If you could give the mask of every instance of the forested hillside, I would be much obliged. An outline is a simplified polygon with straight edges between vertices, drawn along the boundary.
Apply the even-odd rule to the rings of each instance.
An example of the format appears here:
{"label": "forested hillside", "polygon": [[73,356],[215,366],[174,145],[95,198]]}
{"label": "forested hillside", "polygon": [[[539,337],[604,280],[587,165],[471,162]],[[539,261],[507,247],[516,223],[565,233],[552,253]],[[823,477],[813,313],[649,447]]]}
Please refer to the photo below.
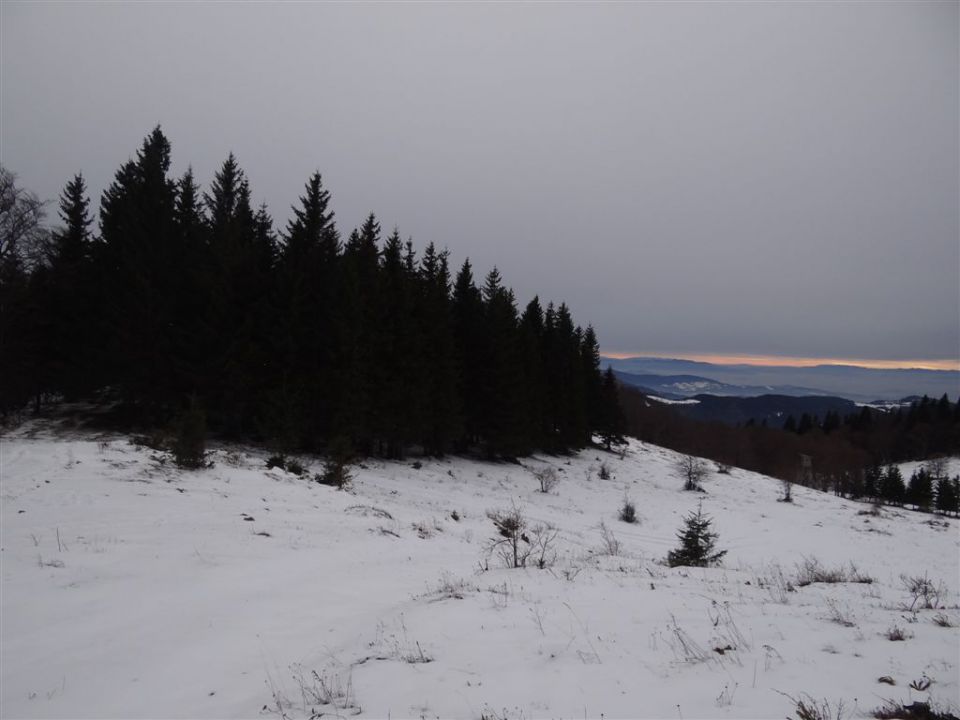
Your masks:
{"label": "forested hillside", "polygon": [[596,334],[575,324],[568,306],[531,300],[522,311],[496,268],[478,280],[468,259],[453,276],[447,252],[430,243],[421,253],[395,229],[385,237],[374,214],[344,238],[334,220],[330,195],[317,171],[309,179],[285,229],[276,231],[266,206],[254,207],[250,184],[232,153],[203,192],[189,169],[180,179],[170,178],[171,144],[158,127],[147,136],[135,157],[122,166],[102,198],[96,223],[81,174],[66,184],[58,207],[62,226],[47,236],[40,226],[42,205],[3,170],[3,216],[0,405],[6,418],[31,402],[37,411],[49,400],[97,399],[114,407],[113,419],[126,427],[207,427],[224,437],[261,440],[282,450],[357,452],[399,457],[412,448],[431,454],[479,449],[487,455],[512,457],[536,450],[563,451],[586,446],[596,431],[616,439],[619,417],[613,377],[602,378]]}

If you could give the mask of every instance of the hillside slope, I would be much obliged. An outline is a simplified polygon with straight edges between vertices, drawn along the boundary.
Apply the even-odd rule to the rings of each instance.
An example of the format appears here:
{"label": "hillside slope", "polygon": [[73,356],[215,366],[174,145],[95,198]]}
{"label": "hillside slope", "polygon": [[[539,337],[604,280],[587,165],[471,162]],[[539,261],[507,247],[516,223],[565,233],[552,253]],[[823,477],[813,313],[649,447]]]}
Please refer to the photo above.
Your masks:
{"label": "hillside slope", "polygon": [[[182,473],[123,438],[62,437],[28,427],[0,441],[2,488],[2,665],[0,711],[3,717],[311,717],[311,713],[367,717],[606,717],[761,718],[786,716],[802,692],[863,713],[887,699],[932,699],[955,710],[959,704],[958,522],[885,508],[879,517],[861,514],[867,506],[799,488],[793,504],[779,503],[780,482],[744,471],[710,476],[704,495],[681,492],[670,451],[633,441],[623,458],[593,450],[570,458],[534,458],[520,466],[453,459],[412,464],[368,461],[356,470],[352,491],[337,491],[278,470],[266,470],[262,452],[235,448],[216,450],[210,470]],[[532,524],[549,523],[558,528],[556,563],[548,569],[508,569],[485,549],[494,532],[485,511],[519,506]],[[661,564],[685,515],[702,500],[728,553],[719,569],[669,568]],[[829,569],[852,564],[875,582],[797,585],[798,565],[813,558]],[[937,601],[947,609],[912,612],[900,575],[925,576],[947,588]],[[539,493],[531,469],[555,466],[560,481],[552,494]],[[636,502],[641,522],[631,526],[616,519],[625,494]],[[907,687],[926,675],[932,683],[925,693]],[[910,637],[896,643],[885,636],[896,626]],[[612,478],[598,479],[600,463],[608,464]],[[954,627],[934,624],[938,612]],[[877,684],[886,675],[897,685]]]}

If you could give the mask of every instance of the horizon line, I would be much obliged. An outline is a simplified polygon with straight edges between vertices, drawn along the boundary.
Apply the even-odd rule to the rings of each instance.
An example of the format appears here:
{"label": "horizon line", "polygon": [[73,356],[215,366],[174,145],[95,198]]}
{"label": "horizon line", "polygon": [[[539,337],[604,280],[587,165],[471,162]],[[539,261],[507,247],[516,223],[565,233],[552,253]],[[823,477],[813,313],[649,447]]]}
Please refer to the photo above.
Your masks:
{"label": "horizon line", "polygon": [[609,350],[600,352],[603,356],[615,359],[644,358],[658,358],[688,360],[721,365],[747,365],[781,367],[813,367],[823,365],[835,365],[876,369],[904,369],[960,371],[960,359],[886,359],[788,356],[774,355],[703,353],[665,353]]}

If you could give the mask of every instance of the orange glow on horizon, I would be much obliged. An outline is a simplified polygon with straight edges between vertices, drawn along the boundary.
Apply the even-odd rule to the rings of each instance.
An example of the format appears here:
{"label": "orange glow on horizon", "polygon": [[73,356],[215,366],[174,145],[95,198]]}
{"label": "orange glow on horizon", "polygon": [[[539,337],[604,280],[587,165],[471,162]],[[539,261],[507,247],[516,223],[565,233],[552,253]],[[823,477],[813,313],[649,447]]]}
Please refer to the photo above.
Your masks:
{"label": "orange glow on horizon", "polygon": [[916,369],[939,370],[960,370],[960,359],[912,359],[890,360],[847,358],[820,358],[762,355],[733,355],[702,353],[666,353],[602,351],[603,356],[619,359],[625,359],[633,357],[654,357],[678,359],[729,365],[757,365],[779,367],[811,367],[819,365],[837,365],[856,366],[874,369]]}

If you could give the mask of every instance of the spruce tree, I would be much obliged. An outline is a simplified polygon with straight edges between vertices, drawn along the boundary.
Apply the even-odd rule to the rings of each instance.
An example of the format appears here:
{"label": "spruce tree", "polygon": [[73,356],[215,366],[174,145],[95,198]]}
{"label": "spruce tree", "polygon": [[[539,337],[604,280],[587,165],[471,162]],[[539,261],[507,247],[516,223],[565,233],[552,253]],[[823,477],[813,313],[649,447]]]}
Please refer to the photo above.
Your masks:
{"label": "spruce tree", "polygon": [[960,492],[958,492],[958,486],[960,482],[957,478],[951,480],[946,477],[942,477],[937,481],[936,490],[936,507],[937,511],[946,514],[958,512],[958,503],[960,503]]}
{"label": "spruce tree", "polygon": [[480,433],[485,441],[488,456],[514,457],[528,452],[529,440],[523,432],[528,425],[522,384],[518,369],[521,365],[517,310],[513,293],[503,285],[499,271],[494,267],[486,277],[483,290],[484,312],[483,330],[486,342],[486,352],[481,385],[483,394],[480,416]]}
{"label": "spruce tree", "polygon": [[598,431],[605,448],[609,451],[614,444],[619,445],[625,443],[626,421],[619,400],[619,391],[618,382],[612,367],[608,367],[604,374],[600,394],[600,421],[598,427]]}
{"label": "spruce tree", "polygon": [[684,528],[676,534],[680,542],[680,547],[668,553],[667,561],[670,567],[686,566],[697,567],[707,567],[718,563],[728,551],[716,551],[716,544],[718,534],[710,530],[713,520],[708,516],[703,514],[701,501],[696,512],[692,512],[684,518]]}
{"label": "spruce tree", "polygon": [[600,366],[599,344],[593,327],[588,325],[582,336],[580,351],[580,366],[583,388],[584,409],[588,431],[600,427],[602,412],[601,389],[603,378]]}
{"label": "spruce tree", "polygon": [[278,358],[278,369],[271,393],[270,432],[281,446],[319,450],[330,429],[333,390],[331,348],[329,340],[332,329],[332,306],[335,296],[334,277],[340,237],[333,222],[334,214],[329,208],[330,194],[323,186],[320,174],[316,171],[307,181],[305,191],[284,234],[278,274],[278,318],[273,345]]}
{"label": "spruce tree", "polygon": [[462,451],[478,443],[481,430],[483,397],[482,377],[484,370],[486,345],[482,329],[484,308],[482,296],[474,281],[471,264],[467,258],[458,273],[454,285],[452,304],[454,335],[456,350],[458,388],[462,405],[463,435],[458,448]]}
{"label": "spruce tree", "polygon": [[544,347],[544,316],[538,297],[534,297],[527,305],[519,321],[522,366],[518,369],[522,374],[522,382],[525,393],[525,399],[527,423],[526,434],[533,446],[542,448],[548,445],[549,434],[546,419],[546,385]]}
{"label": "spruce tree", "polygon": [[49,331],[45,364],[50,366],[51,389],[70,399],[96,388],[97,364],[91,352],[90,334],[97,334],[92,322],[96,315],[95,288],[92,284],[92,239],[90,229],[92,223],[84,179],[79,173],[66,185],[60,198],[59,213],[63,225],[61,229],[53,233],[49,262],[49,288],[47,296],[38,299],[42,304],[48,317],[44,324]]}
{"label": "spruce tree", "polygon": [[886,469],[880,481],[880,496],[886,503],[900,505],[904,502],[906,490],[900,469],[895,465],[890,464]]}
{"label": "spruce tree", "polygon": [[929,509],[933,499],[933,487],[932,478],[922,466],[913,472],[906,489],[906,501],[916,506],[918,509],[925,510]]}
{"label": "spruce tree", "polygon": [[171,160],[171,145],[158,126],[144,140],[134,159],[123,165],[102,198],[100,230],[102,243],[99,264],[103,274],[98,278],[99,304],[105,320],[105,329],[99,360],[113,377],[124,401],[145,421],[165,420],[173,410],[179,394],[173,384],[174,379],[169,370],[177,361],[174,338],[177,331],[175,278],[183,271],[177,252],[175,212],[176,184],[167,177]]}
{"label": "spruce tree", "polygon": [[457,361],[452,310],[450,295],[451,290],[447,250],[439,253],[431,242],[425,250],[420,265],[418,278],[420,289],[418,297],[420,308],[417,314],[421,321],[421,347],[426,350],[422,357],[425,374],[424,432],[423,445],[428,453],[438,455],[446,453],[460,434],[460,412],[457,382]]}

